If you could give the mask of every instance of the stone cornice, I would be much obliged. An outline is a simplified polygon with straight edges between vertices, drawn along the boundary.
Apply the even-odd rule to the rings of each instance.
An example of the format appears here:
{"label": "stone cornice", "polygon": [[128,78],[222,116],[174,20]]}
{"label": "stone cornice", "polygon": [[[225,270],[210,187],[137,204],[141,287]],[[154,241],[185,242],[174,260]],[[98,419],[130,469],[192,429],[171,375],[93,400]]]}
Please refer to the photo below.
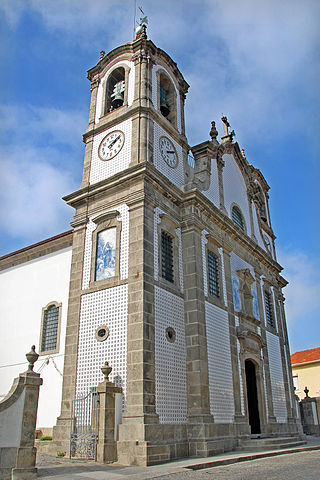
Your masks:
{"label": "stone cornice", "polygon": [[9,268],[19,265],[38,258],[58,251],[72,246],[73,230],[69,230],[53,237],[51,237],[42,241],[28,246],[24,248],[10,253],[1,257],[0,258],[0,271]]}
{"label": "stone cornice", "polygon": [[264,192],[267,193],[270,188],[270,187],[266,181],[261,171],[253,166],[249,164],[250,171],[251,171],[253,175],[257,177],[257,179],[259,179],[263,188]]}
{"label": "stone cornice", "polygon": [[90,81],[97,75],[98,75],[113,61],[118,58],[120,61],[122,56],[128,56],[128,54],[134,55],[142,50],[146,51],[146,54],[151,56],[158,57],[166,63],[178,80],[179,85],[183,93],[187,93],[189,86],[185,80],[177,65],[166,52],[159,48],[150,40],[146,40],[140,37],[139,39],[129,42],[114,49],[100,59],[96,65],[87,71],[88,75],[87,76]]}
{"label": "stone cornice", "polygon": [[[184,192],[179,188],[175,186],[151,164],[147,162],[142,163],[135,165],[109,178],[97,183],[81,189],[65,197],[64,200],[70,205],[74,207],[87,201],[87,198],[102,194],[106,191],[119,189],[120,183],[122,191],[126,191],[128,183],[133,181],[142,182],[142,188],[145,189],[146,184],[152,184],[152,188],[159,192],[174,204],[179,206],[183,206],[185,213],[181,215],[182,221],[191,215],[185,211],[190,206],[197,209],[192,216],[193,219],[198,218],[200,229],[206,229],[205,219],[201,219],[201,213],[218,226],[225,235],[226,238],[230,237],[236,241],[255,258],[279,277],[282,267],[275,261],[259,246],[249,237],[242,232],[236,225],[205,197],[198,189],[194,189]],[[130,193],[129,193],[116,202],[130,201]],[[135,192],[135,200],[145,196],[143,193]]]}

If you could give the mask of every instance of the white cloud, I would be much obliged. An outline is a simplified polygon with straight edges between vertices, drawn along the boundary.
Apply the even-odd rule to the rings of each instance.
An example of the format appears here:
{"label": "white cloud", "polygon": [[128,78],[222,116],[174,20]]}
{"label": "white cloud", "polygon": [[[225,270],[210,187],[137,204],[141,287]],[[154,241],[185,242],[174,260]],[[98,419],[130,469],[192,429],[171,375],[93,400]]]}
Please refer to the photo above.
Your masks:
{"label": "white cloud", "polygon": [[288,280],[289,284],[284,290],[287,321],[289,326],[293,326],[298,323],[308,325],[308,322],[313,323],[319,322],[320,300],[320,266],[319,261],[309,256],[303,251],[278,250],[278,256],[280,264],[284,266],[284,277]]}
{"label": "white cloud", "polygon": [[[31,105],[25,106],[1,105],[0,113],[6,120],[1,126],[3,145],[0,151],[0,165],[3,184],[0,194],[0,202],[1,206],[0,219],[3,230],[12,238],[19,238],[26,243],[40,240],[46,236],[54,235],[69,228],[69,223],[73,215],[73,210],[62,201],[61,197],[77,189],[80,184],[80,173],[82,161],[79,163],[79,157],[84,149],[80,139],[86,123],[86,115],[79,111],[69,110],[62,111],[55,108],[36,107]],[[79,168],[76,172],[73,166],[79,164]]]}
{"label": "white cloud", "polygon": [[17,147],[12,150],[2,150],[1,155],[2,159],[1,164],[3,187],[0,192],[0,200],[1,206],[0,219],[3,230],[14,238],[24,237],[28,239],[40,239],[48,235],[53,235],[69,228],[68,224],[73,214],[72,210],[64,204],[60,197],[73,191],[75,187],[71,172],[54,167],[54,158],[57,152],[49,149],[34,149],[30,147],[23,148]]}
{"label": "white cloud", "polygon": [[[84,111],[74,110],[63,110],[51,107],[42,107],[31,105],[0,105],[0,115],[7,120],[0,125],[0,131],[7,134],[6,139],[4,136],[6,142],[21,144],[22,142],[31,145],[40,140],[42,136],[46,136],[46,144],[53,140],[61,144],[69,145],[71,147],[75,145],[79,146],[79,141],[86,127],[88,117],[88,113]],[[15,140],[15,132],[17,132],[18,138]]]}

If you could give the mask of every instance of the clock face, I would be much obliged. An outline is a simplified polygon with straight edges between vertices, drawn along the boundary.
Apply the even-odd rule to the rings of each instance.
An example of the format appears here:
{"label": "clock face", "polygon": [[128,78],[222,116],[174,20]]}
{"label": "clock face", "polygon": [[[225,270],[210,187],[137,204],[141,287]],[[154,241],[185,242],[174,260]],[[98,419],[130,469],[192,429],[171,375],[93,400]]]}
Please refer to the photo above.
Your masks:
{"label": "clock face", "polygon": [[177,167],[178,163],[178,156],[175,148],[172,142],[166,137],[161,137],[159,142],[160,150],[162,156],[165,162],[172,168],[173,168]]}
{"label": "clock face", "polygon": [[100,144],[98,152],[99,158],[102,160],[110,160],[116,156],[120,151],[124,145],[125,137],[123,132],[117,130],[110,133],[104,137]]}

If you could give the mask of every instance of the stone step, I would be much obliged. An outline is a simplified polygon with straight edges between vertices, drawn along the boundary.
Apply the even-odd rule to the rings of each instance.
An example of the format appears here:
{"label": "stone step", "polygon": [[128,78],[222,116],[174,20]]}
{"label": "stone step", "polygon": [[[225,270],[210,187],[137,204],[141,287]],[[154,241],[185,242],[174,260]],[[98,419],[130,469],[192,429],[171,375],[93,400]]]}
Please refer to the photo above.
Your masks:
{"label": "stone step", "polygon": [[266,437],[264,438],[259,438],[242,440],[239,445],[238,450],[245,451],[274,450],[283,449],[287,449],[301,446],[307,443],[298,437]]}

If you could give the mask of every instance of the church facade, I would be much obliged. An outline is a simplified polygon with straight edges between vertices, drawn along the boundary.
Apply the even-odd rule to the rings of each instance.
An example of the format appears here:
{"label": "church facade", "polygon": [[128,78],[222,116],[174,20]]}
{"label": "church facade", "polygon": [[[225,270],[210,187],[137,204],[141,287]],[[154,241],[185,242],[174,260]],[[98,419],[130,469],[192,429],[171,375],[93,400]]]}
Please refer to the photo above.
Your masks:
{"label": "church facade", "polygon": [[[295,436],[299,431],[289,364],[289,349],[282,291],[286,283],[281,274],[282,268],[277,262],[268,204],[268,185],[261,172],[249,163],[233,137],[226,117],[222,117],[225,133],[219,143],[214,121],[207,141],[190,148],[185,135],[184,106],[188,86],[176,64],[165,52],[148,40],[144,26],[135,40],[102,55],[97,65],[88,71],[92,91],[88,127],[84,135],[85,151],[83,178],[81,188],[63,199],[75,209],[72,234],[68,233],[64,242],[72,236],[72,257],[64,260],[71,263],[67,317],[61,331],[64,354],[61,411],[54,429],[54,439],[63,451],[69,443],[71,401],[74,397],[84,395],[103,378],[100,368],[107,359],[113,370],[109,378],[123,389],[123,417],[119,426],[117,447],[119,463],[145,465],[186,456],[206,456],[236,448],[241,440],[253,435],[276,436]],[[52,308],[45,318],[59,314],[59,301],[43,305]],[[12,262],[4,267],[4,273],[14,267]]]}

